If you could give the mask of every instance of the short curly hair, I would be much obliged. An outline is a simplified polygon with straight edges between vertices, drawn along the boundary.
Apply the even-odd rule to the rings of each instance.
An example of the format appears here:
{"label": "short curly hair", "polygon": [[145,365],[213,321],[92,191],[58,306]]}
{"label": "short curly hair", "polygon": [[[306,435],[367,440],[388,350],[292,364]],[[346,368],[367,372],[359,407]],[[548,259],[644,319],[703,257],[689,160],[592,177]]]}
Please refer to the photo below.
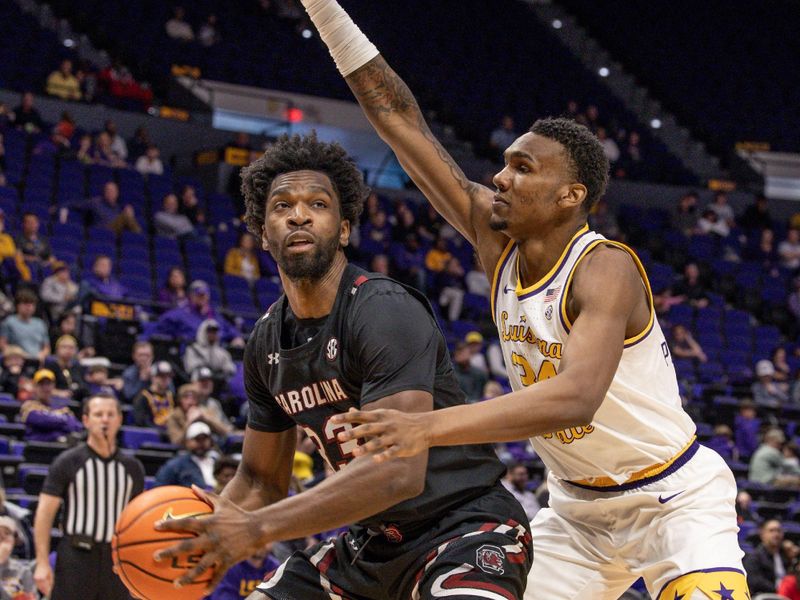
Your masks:
{"label": "short curly hair", "polygon": [[261,240],[266,213],[266,200],[271,186],[276,177],[284,173],[303,170],[320,171],[328,176],[339,198],[341,216],[353,225],[357,223],[370,190],[365,184],[362,173],[340,144],[319,141],[315,131],[308,135],[283,135],[270,145],[262,156],[241,171],[242,183],[241,189],[245,199],[246,210],[244,220],[249,230]]}
{"label": "short curly hair", "polygon": [[582,205],[585,212],[589,213],[598,200],[604,195],[609,180],[609,162],[598,139],[587,127],[570,119],[562,118],[544,118],[536,121],[530,129],[531,133],[552,139],[558,142],[565,148],[572,174],[576,181],[587,187],[587,194]]}

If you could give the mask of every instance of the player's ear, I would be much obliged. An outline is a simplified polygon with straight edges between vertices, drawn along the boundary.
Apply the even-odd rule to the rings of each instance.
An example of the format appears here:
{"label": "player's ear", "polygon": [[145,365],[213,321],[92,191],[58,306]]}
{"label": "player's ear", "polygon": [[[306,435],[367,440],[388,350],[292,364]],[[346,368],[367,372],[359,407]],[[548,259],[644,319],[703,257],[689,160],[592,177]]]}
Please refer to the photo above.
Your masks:
{"label": "player's ear", "polygon": [[350,221],[346,219],[342,219],[340,226],[340,235],[339,239],[341,248],[349,245],[349,241],[351,229]]}
{"label": "player's ear", "polygon": [[267,235],[266,229],[263,225],[261,231],[261,239],[262,249],[265,251],[269,252],[269,239]]}
{"label": "player's ear", "polygon": [[562,187],[559,191],[559,197],[558,204],[565,208],[576,207],[581,207],[587,194],[587,188],[582,183],[572,183]]}

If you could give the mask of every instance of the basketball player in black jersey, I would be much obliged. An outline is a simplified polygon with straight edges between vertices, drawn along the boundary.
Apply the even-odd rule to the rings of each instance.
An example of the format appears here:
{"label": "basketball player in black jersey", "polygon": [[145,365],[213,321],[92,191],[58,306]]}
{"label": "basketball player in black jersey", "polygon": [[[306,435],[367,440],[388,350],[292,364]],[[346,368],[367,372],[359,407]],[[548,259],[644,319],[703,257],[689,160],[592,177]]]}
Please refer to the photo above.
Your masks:
{"label": "basketball player in black jersey", "polygon": [[[315,136],[282,138],[243,173],[247,225],[278,263],[285,293],[256,324],[245,353],[245,381],[250,407],[240,469],[220,497],[195,490],[216,507],[212,518],[166,521],[160,529],[195,531],[199,536],[160,553],[159,560],[187,551],[204,551],[203,559],[178,583],[186,583],[216,564],[215,582],[232,565],[272,541],[299,538],[354,522],[344,535],[293,555],[258,587],[249,599],[300,600],[407,600],[427,598],[516,600],[522,597],[532,556],[527,520],[520,505],[497,481],[505,470],[489,445],[434,448],[415,457],[377,465],[369,458],[352,457],[358,441],[340,444],[331,417],[355,407],[366,411],[382,407],[417,413],[465,402],[456,382],[445,342],[425,298],[414,290],[348,264],[343,251],[368,191],[358,170],[339,145],[319,142]],[[336,473],[311,489],[287,499],[297,426],[302,427]]]}

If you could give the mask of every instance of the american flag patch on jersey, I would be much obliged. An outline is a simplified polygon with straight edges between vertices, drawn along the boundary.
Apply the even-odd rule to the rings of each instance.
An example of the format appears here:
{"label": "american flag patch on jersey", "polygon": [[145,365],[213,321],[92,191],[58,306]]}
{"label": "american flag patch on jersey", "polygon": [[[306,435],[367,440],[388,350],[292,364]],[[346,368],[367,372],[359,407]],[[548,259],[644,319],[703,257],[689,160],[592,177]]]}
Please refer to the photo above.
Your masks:
{"label": "american flag patch on jersey", "polygon": [[555,300],[558,294],[561,290],[561,285],[556,287],[547,289],[544,299],[544,302],[551,302]]}

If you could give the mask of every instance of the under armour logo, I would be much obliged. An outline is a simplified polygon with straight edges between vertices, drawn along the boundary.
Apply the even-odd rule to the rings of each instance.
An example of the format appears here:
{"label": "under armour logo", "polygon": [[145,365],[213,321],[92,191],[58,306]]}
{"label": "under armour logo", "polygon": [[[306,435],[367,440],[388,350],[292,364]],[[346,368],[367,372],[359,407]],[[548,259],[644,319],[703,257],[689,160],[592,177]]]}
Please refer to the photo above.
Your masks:
{"label": "under armour logo", "polygon": [[268,356],[268,364],[272,365],[274,364],[278,364],[279,362],[279,353],[269,353]]}

